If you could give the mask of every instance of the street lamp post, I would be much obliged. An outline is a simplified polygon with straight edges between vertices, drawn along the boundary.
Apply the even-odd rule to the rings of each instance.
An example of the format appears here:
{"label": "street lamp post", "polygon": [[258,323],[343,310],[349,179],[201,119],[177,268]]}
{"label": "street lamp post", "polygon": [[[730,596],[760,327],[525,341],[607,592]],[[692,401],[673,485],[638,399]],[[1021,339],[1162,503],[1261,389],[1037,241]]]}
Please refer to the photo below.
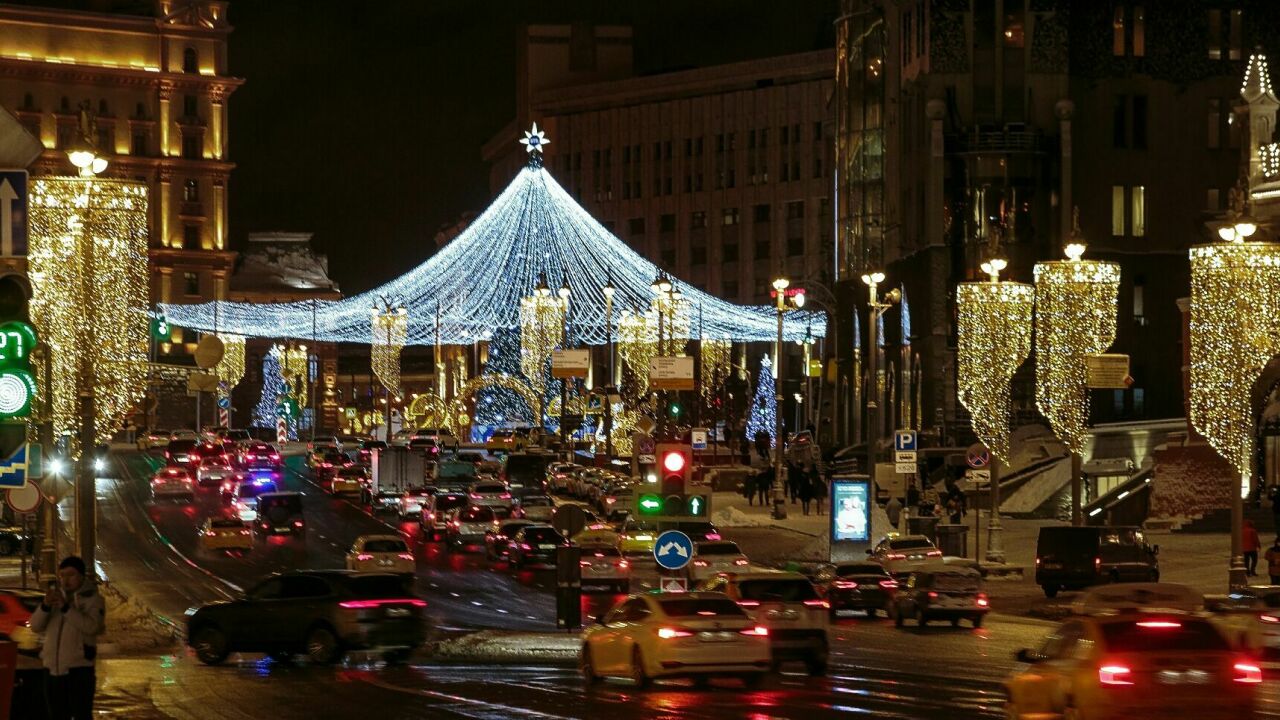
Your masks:
{"label": "street lamp post", "polygon": [[611,463],[613,457],[613,440],[612,405],[610,396],[616,383],[614,375],[614,346],[612,324],[612,302],[616,289],[608,277],[602,291],[605,298],[605,314],[609,372],[609,381],[605,384],[604,393],[604,419],[606,439],[606,456]]}
{"label": "street lamp post", "polygon": [[785,504],[785,488],[782,459],[784,448],[783,393],[784,367],[784,315],[788,310],[802,308],[806,299],[803,291],[797,292],[788,298],[786,291],[791,282],[786,278],[779,277],[773,281],[776,301],[777,335],[777,350],[774,362],[774,368],[777,378],[775,386],[774,478],[773,489],[773,510],[772,517],[776,519],[785,519],[787,515]]}
{"label": "street lamp post", "polygon": [[900,300],[900,290],[893,288],[886,293],[882,303],[878,291],[878,285],[885,281],[885,273],[877,271],[861,276],[861,280],[868,286],[868,370],[869,386],[867,390],[867,399],[866,462],[869,481],[874,483],[879,429],[879,389],[877,381],[878,328],[881,315]]}
{"label": "street lamp post", "polygon": [[[568,349],[568,315],[571,290],[566,278],[558,292],[562,302],[562,348]],[[561,378],[560,435],[561,450],[563,453],[567,443],[567,435],[565,421],[567,410],[568,386],[570,378]]]}
{"label": "street lamp post", "polygon": [[[671,322],[673,318],[663,319],[667,314],[667,306],[673,302],[673,282],[661,271],[651,286],[657,295],[656,305],[657,319],[657,351],[656,355],[660,358],[664,356],[667,335],[673,334],[674,329]],[[656,412],[657,418],[657,435],[665,440],[667,431],[666,412],[666,390],[658,391]]]}

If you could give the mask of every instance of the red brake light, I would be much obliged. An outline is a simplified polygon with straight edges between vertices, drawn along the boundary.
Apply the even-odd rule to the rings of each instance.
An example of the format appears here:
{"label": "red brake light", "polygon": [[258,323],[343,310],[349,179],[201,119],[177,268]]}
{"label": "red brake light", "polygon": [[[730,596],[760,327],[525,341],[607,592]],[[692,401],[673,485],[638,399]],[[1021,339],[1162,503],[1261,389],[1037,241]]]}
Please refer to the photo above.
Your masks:
{"label": "red brake light", "polygon": [[942,556],[942,551],[938,550],[927,551],[926,556],[931,557],[938,557]]}
{"label": "red brake light", "polygon": [[680,629],[665,627],[657,629],[657,634],[660,638],[667,639],[687,637],[692,637],[694,633]]}
{"label": "red brake light", "polygon": [[1262,623],[1275,624],[1280,623],[1280,617],[1272,615],[1267,614],[1263,614],[1258,617]]}
{"label": "red brake light", "polygon": [[607,499],[606,497],[606,503],[610,505],[615,504],[616,502],[616,498],[612,497],[608,497]]}
{"label": "red brake light", "polygon": [[509,493],[505,492],[498,496],[502,499],[511,499],[512,495]]}
{"label": "red brake light", "polygon": [[741,630],[740,634],[751,636],[768,636],[769,634],[768,628],[763,626],[754,626],[754,627]]}
{"label": "red brake light", "polygon": [[303,521],[301,520],[297,520],[293,523],[295,527],[303,527]]}
{"label": "red brake light", "polygon": [[705,539],[711,541],[717,541],[723,539],[719,533],[705,533]]}
{"label": "red brake light", "polygon": [[617,563],[617,568],[624,569],[629,567],[628,561],[624,560],[619,560]]}
{"label": "red brake light", "polygon": [[580,566],[585,567],[589,567],[591,564],[591,562],[586,560],[580,560]]}
{"label": "red brake light", "polygon": [[833,581],[833,586],[840,589],[855,589],[859,586],[857,582],[849,581],[838,581]]}
{"label": "red brake light", "polygon": [[744,566],[749,564],[748,560],[744,558],[739,558],[734,560],[734,565],[739,566]]}
{"label": "red brake light", "polygon": [[1099,557],[1095,557],[1094,562],[1095,567],[1095,571],[1096,571],[1100,570],[1101,562],[1101,558]]}
{"label": "red brake light", "polygon": [[1106,686],[1129,686],[1133,685],[1130,669],[1125,666],[1112,664],[1099,667],[1099,683]]}
{"label": "red brake light", "polygon": [[929,599],[935,599],[939,597],[938,593],[934,591],[928,591],[927,595]]}
{"label": "red brake light", "polygon": [[364,561],[373,560],[373,555],[365,553],[361,553],[357,555],[357,561]]}
{"label": "red brake light", "polygon": [[807,607],[819,607],[829,609],[830,605],[828,601],[821,599],[812,599],[803,601],[803,604]]}
{"label": "red brake light", "polygon": [[241,535],[249,535],[250,531],[247,529],[242,529],[240,532]]}
{"label": "red brake light", "polygon": [[1258,684],[1262,682],[1262,671],[1259,666],[1250,662],[1238,662],[1233,665],[1236,675],[1233,679],[1236,683],[1253,684]]}
{"label": "red brake light", "polygon": [[693,565],[697,567],[705,567],[709,564],[705,560],[697,559],[693,559]]}
{"label": "red brake light", "polygon": [[976,599],[976,604],[980,607],[986,608],[989,607],[989,601],[988,596],[984,593],[979,593]]}
{"label": "red brake light", "polygon": [[412,606],[421,608],[427,605],[425,601],[414,598],[401,598],[397,599],[357,600],[346,601],[339,603],[340,607],[347,609],[368,609],[390,604],[407,604]]}
{"label": "red brake light", "polygon": [[905,559],[907,555],[896,553],[890,553],[886,555],[886,559],[894,560]]}
{"label": "red brake light", "polygon": [[1182,627],[1181,623],[1174,621],[1141,621],[1136,623],[1137,626],[1148,629],[1172,629]]}
{"label": "red brake light", "polygon": [[759,601],[749,600],[739,600],[738,603],[741,607],[757,607],[761,604]]}
{"label": "red brake light", "polygon": [[880,587],[888,589],[895,589],[899,587],[898,582],[892,579],[880,580],[879,583]]}
{"label": "red brake light", "polygon": [[401,559],[409,560],[413,560],[414,556],[410,553],[401,553],[397,556]]}

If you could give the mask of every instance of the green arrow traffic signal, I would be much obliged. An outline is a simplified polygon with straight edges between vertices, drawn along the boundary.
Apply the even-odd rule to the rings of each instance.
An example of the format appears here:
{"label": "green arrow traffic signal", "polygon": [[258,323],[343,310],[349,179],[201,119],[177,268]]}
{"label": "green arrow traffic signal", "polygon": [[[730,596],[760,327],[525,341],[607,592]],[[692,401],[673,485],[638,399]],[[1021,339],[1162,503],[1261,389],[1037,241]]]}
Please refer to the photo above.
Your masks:
{"label": "green arrow traffic signal", "polygon": [[638,506],[641,514],[655,514],[661,509],[662,503],[659,497],[655,495],[643,495],[638,500]]}
{"label": "green arrow traffic signal", "polygon": [[691,496],[687,502],[687,506],[690,516],[701,516],[705,514],[706,501],[700,496]]}

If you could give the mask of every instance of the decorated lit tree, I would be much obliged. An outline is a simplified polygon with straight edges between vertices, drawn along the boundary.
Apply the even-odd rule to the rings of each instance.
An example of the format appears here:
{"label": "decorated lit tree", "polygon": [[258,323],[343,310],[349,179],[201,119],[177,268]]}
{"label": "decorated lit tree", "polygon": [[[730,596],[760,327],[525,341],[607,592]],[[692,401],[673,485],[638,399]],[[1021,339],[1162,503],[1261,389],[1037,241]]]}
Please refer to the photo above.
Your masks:
{"label": "decorated lit tree", "polygon": [[[278,347],[273,347],[271,351],[264,355],[262,372],[263,386],[260,400],[253,412],[253,427],[274,429],[276,425],[276,409],[280,401],[288,392],[283,376]],[[291,418],[288,431],[290,439],[296,439],[296,418]]]}
{"label": "decorated lit tree", "polygon": [[[476,425],[495,425],[515,421],[530,421],[536,412],[536,408],[528,408],[526,402],[513,389],[496,386],[487,386],[476,393],[475,408]],[[519,331],[512,329],[497,329],[489,342],[485,373],[521,377]]]}
{"label": "decorated lit tree", "polygon": [[772,446],[776,424],[776,387],[772,372],[772,362],[767,354],[761,359],[761,367],[758,377],[748,417],[747,428],[747,437],[753,440],[759,434],[763,432],[770,437]]}

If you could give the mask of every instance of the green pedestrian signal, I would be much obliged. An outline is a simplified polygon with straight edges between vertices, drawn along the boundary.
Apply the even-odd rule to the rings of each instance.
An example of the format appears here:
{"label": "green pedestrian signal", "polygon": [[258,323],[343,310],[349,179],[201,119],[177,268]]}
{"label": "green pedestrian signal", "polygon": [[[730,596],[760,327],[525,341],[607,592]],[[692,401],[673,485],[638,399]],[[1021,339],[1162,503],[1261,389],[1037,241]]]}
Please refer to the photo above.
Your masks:
{"label": "green pedestrian signal", "polygon": [[38,342],[34,328],[28,323],[18,320],[11,320],[0,325],[0,419],[28,417],[32,402],[37,392],[37,386],[29,365],[29,355]]}
{"label": "green pedestrian signal", "polygon": [[657,514],[661,511],[662,506],[662,502],[659,496],[655,495],[643,495],[638,498],[638,503],[639,513],[648,515]]}
{"label": "green pedestrian signal", "polygon": [[158,342],[171,342],[172,329],[171,326],[162,314],[151,319],[150,324],[150,333],[153,339]]}
{"label": "green pedestrian signal", "polygon": [[672,418],[679,418],[682,411],[681,405],[677,402],[672,402],[669,407],[669,413]]}

